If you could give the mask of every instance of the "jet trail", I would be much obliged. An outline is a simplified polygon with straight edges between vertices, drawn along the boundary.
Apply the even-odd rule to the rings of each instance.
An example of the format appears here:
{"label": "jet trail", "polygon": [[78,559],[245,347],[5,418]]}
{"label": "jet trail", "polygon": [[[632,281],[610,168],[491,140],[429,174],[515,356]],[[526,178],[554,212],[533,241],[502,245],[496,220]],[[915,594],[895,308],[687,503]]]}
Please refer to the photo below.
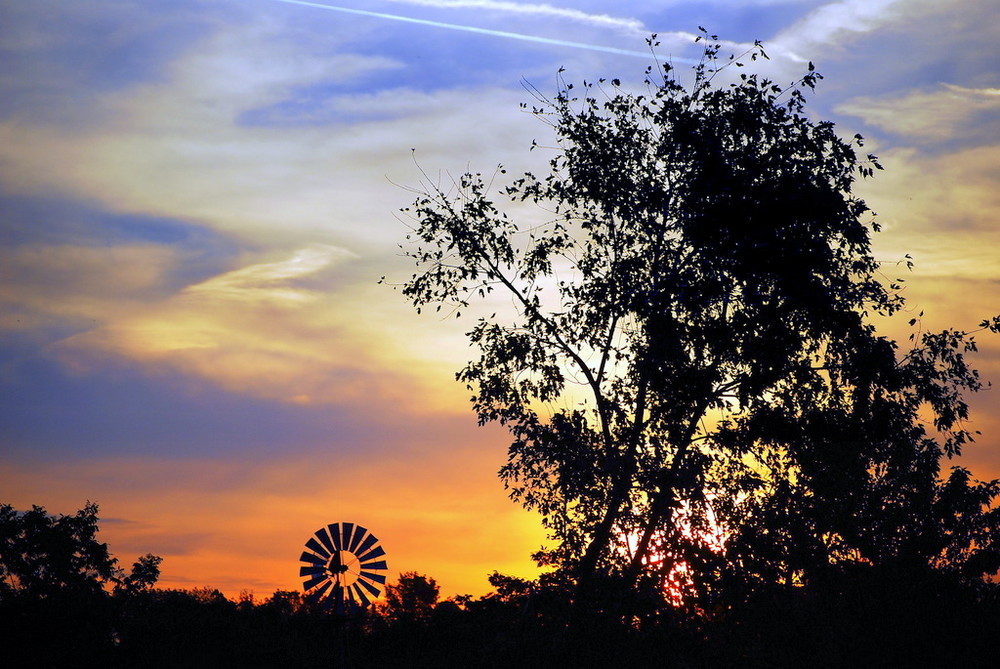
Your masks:
{"label": "jet trail", "polygon": [[[282,3],[305,6],[339,12],[385,19],[491,36],[538,43],[555,46],[560,46],[647,59],[651,59],[651,54],[647,52],[637,51],[550,38],[524,34],[435,21],[410,17],[310,2],[306,0],[273,0]],[[694,63],[698,62],[691,59],[672,57],[670,60],[687,63]]]}

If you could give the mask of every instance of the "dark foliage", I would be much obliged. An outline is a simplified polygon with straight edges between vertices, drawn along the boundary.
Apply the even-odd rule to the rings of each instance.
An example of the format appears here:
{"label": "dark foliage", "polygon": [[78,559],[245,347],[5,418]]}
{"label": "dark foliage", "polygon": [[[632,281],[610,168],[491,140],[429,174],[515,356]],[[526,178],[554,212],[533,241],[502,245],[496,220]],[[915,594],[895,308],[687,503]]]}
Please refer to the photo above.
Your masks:
{"label": "dark foliage", "polygon": [[381,613],[390,623],[398,625],[405,624],[421,624],[430,619],[434,612],[439,599],[439,587],[434,579],[419,574],[415,572],[405,572],[400,574],[397,582],[386,586],[384,594],[385,600],[381,607]]}
{"label": "dark foliage", "polygon": [[151,554],[139,558],[128,573],[118,567],[117,559],[110,556],[107,545],[98,541],[98,506],[89,503],[74,515],[49,516],[43,507],[35,506],[29,511],[19,512],[9,505],[0,504],[0,620],[10,638],[18,642],[6,644],[4,660],[14,667],[106,667],[119,641],[118,628],[134,597],[147,591],[159,577],[160,558]]}
{"label": "dark foliage", "polygon": [[149,591],[139,598],[110,666],[135,667],[299,667],[336,666],[335,639],[344,639],[346,668],[423,669],[478,667],[485,669],[529,669],[567,666],[617,668],[644,666],[715,669],[749,666],[762,668],[925,667],[961,666],[971,668],[995,666],[995,630],[1000,623],[1000,599],[995,585],[974,588],[930,570],[919,580],[865,568],[811,588],[781,587],[758,591],[737,609],[692,619],[664,613],[640,627],[623,627],[598,618],[579,628],[567,628],[564,598],[550,596],[533,584],[496,575],[497,591],[479,599],[463,597],[440,601],[427,617],[407,618],[374,609],[347,618],[300,604],[289,606],[296,593],[279,593],[262,603],[226,601],[211,591]]}
{"label": "dark foliage", "polygon": [[[465,596],[440,601],[434,579],[410,571],[386,588],[393,595],[374,607],[349,616],[338,615],[295,592],[279,591],[259,603],[247,593],[234,603],[214,589],[162,590],[149,588],[53,589],[43,596],[7,595],[0,603],[0,621],[11,642],[4,645],[3,666],[45,669],[59,667],[163,668],[190,667],[311,669],[317,667],[405,669],[478,667],[484,669],[531,669],[558,666],[615,668],[647,665],[668,668],[904,666],[911,667],[995,667],[995,631],[1000,624],[1000,590],[990,583],[972,587],[955,575],[927,568],[920,577],[866,567],[838,573],[807,588],[778,586],[756,591],[737,607],[694,615],[651,607],[641,625],[621,626],[604,617],[586,618],[580,626],[568,627],[567,597],[573,586],[556,571],[534,582],[494,573],[489,580],[496,591],[478,599]],[[44,559],[34,563],[44,571]]]}

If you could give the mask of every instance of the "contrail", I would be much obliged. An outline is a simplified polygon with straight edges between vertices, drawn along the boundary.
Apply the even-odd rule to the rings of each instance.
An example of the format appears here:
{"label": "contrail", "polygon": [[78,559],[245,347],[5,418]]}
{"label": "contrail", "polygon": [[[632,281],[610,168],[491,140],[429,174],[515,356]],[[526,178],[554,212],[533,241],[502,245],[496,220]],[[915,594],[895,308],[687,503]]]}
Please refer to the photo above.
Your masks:
{"label": "contrail", "polygon": [[[485,35],[538,43],[555,46],[560,46],[647,59],[651,58],[651,53],[571,41],[555,39],[531,35],[442,22],[397,15],[316,3],[305,0],[273,0],[279,2],[316,8],[339,12],[385,19]],[[688,63],[698,63],[692,59],[672,57],[673,61]]]}

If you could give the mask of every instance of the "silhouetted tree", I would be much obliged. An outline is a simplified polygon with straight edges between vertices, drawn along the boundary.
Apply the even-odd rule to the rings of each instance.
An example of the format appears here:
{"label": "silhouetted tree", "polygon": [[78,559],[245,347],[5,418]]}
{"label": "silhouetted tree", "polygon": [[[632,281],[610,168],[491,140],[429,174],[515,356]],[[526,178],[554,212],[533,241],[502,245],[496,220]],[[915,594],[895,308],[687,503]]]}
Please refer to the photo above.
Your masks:
{"label": "silhouetted tree", "polygon": [[411,571],[401,573],[396,583],[387,585],[384,594],[385,600],[382,606],[382,612],[392,623],[401,624],[426,623],[430,618],[438,601],[440,588],[434,579]]}
{"label": "silhouetted tree", "polygon": [[0,599],[17,595],[43,599],[59,594],[74,593],[103,594],[111,588],[126,595],[152,586],[159,577],[161,558],[150,554],[140,557],[127,574],[117,566],[119,561],[110,555],[107,544],[97,541],[98,523],[98,505],[89,502],[74,515],[50,516],[43,507],[37,506],[26,512],[18,512],[9,505],[0,503]]}
{"label": "silhouetted tree", "polygon": [[286,616],[297,613],[303,609],[305,605],[305,599],[302,594],[296,591],[288,591],[276,590],[273,595],[264,602],[263,606],[279,615]]}
{"label": "silhouetted tree", "polygon": [[[557,546],[538,557],[573,577],[581,599],[615,611],[614,599],[600,604],[594,590],[661,593],[669,582],[704,607],[722,587],[732,593],[776,583],[807,583],[844,564],[920,564],[978,577],[998,568],[998,517],[988,509],[998,485],[973,482],[963,469],[940,481],[940,461],[971,441],[963,392],[980,390],[981,382],[963,355],[975,347],[972,331],[915,332],[907,349],[876,332],[870,317],[900,315],[899,279],[886,285],[869,243],[878,226],[852,186],[881,167],[874,155],[858,155],[863,139],[841,140],[830,123],[807,118],[804,95],[821,77],[813,68],[788,88],[742,70],[742,59],[720,59],[713,35],[688,87],[681,84],[666,65],[648,68],[644,89],[633,93],[616,80],[564,85],[552,100],[539,95],[532,113],[552,126],[560,142],[546,178],[525,174],[502,189],[509,200],[539,204],[540,214],[518,223],[495,203],[481,174],[464,174],[450,190],[428,182],[409,213],[415,221],[408,253],[419,269],[401,289],[416,307],[465,311],[497,291],[515,308],[479,318],[468,337],[481,353],[456,375],[469,388],[480,423],[500,421],[515,437],[501,475],[515,500],[539,512]],[[758,43],[748,59],[767,58]],[[979,328],[1000,331],[996,318]]]}
{"label": "silhouetted tree", "polygon": [[89,503],[73,516],[50,517],[43,507],[35,506],[28,512],[18,512],[9,505],[0,505],[0,577],[0,598],[5,598],[15,594],[43,598],[68,591],[100,592],[105,586],[116,582],[117,572],[116,561],[109,554],[107,545],[96,540],[98,508],[95,504]]}
{"label": "silhouetted tree", "polygon": [[159,578],[160,574],[159,566],[162,562],[162,558],[151,554],[147,554],[137,559],[133,564],[129,574],[121,576],[115,587],[115,593],[127,597],[151,588]]}

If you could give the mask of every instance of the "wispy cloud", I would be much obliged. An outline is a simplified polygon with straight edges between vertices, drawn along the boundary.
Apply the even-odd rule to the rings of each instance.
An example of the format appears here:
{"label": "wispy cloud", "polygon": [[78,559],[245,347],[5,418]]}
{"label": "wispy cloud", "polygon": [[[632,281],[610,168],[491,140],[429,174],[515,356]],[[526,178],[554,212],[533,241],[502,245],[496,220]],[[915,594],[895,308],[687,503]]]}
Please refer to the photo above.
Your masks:
{"label": "wispy cloud", "polygon": [[[559,39],[540,35],[508,31],[465,24],[459,24],[352,8],[303,0],[272,0],[279,2],[335,12],[345,13],[389,20],[496,37],[556,46],[647,59],[651,58],[649,52],[565,39]],[[673,59],[680,62],[693,62],[685,58],[677,57]]]}
{"label": "wispy cloud", "polygon": [[[91,200],[115,212],[155,215],[195,222],[257,244],[295,247],[317,240],[346,245],[370,242],[374,236],[390,250],[397,236],[387,236],[392,211],[409,203],[409,194],[387,182],[386,175],[405,182],[400,173],[413,173],[409,148],[420,148],[427,159],[452,168],[479,154],[511,165],[510,155],[523,155],[539,124],[517,110],[523,93],[496,88],[472,90],[458,87],[432,92],[392,85],[374,95],[344,85],[362,76],[397,68],[396,60],[341,52],[333,54],[295,52],[292,44],[255,26],[225,28],[170,64],[166,78],[104,96],[105,125],[83,131],[26,120],[0,122],[0,191],[42,196],[57,194]],[[325,90],[315,114],[325,122],[320,125],[248,126],[240,122],[246,113],[296,98],[298,88],[311,86]],[[340,112],[350,113],[350,123],[342,122]]]}
{"label": "wispy cloud", "polygon": [[203,297],[212,300],[223,300],[241,302],[263,302],[299,304],[313,300],[318,296],[311,291],[294,287],[294,280],[312,275],[328,267],[339,260],[357,256],[346,250],[326,245],[316,245],[298,250],[291,258],[282,261],[256,264],[226,273],[185,289],[182,295]]}
{"label": "wispy cloud", "polygon": [[546,3],[523,3],[498,0],[390,0],[396,3],[401,4],[450,9],[471,9],[501,12],[519,15],[566,19],[603,28],[608,28],[639,36],[647,36],[649,32],[639,20],[632,18],[617,17],[606,14],[594,14],[575,9],[553,6]]}
{"label": "wispy cloud", "polygon": [[874,181],[861,184],[861,191],[886,228],[874,239],[882,250],[880,257],[901,258],[903,253],[911,252],[917,263],[914,278],[938,281],[948,278],[967,280],[985,279],[997,285],[1000,280],[1000,256],[995,252],[1000,245],[1000,191],[996,187],[995,167],[1000,161],[1000,145],[994,144],[927,156],[913,148],[878,150],[884,169]]}
{"label": "wispy cloud", "polygon": [[86,329],[118,319],[142,310],[150,296],[161,292],[168,272],[177,266],[182,257],[176,250],[160,245],[118,245],[107,248],[61,244],[42,245],[38,243],[0,248],[0,330],[26,332],[51,328],[82,328]]}
{"label": "wispy cloud", "polygon": [[[370,291],[349,278],[338,284],[335,273],[356,256],[346,250],[326,245],[312,245],[283,260],[251,264],[191,286],[165,300],[155,302],[59,343],[53,350],[68,366],[85,370],[100,366],[105,355],[135,361],[146,368],[178,371],[239,394],[304,405],[359,401],[363,398],[378,398],[405,406],[461,406],[462,394],[439,358],[420,359],[399,342],[393,331],[384,327],[384,309],[368,303]],[[411,345],[424,339],[419,335],[409,339]],[[426,373],[436,367],[438,374]],[[374,285],[374,276],[365,282]]]}
{"label": "wispy cloud", "polygon": [[936,141],[946,140],[974,129],[969,126],[980,112],[1000,112],[1000,88],[972,88],[943,83],[937,88],[929,90],[914,90],[900,96],[867,96],[850,99],[835,108],[838,113],[847,114],[859,117],[867,123],[887,132],[909,138]]}

